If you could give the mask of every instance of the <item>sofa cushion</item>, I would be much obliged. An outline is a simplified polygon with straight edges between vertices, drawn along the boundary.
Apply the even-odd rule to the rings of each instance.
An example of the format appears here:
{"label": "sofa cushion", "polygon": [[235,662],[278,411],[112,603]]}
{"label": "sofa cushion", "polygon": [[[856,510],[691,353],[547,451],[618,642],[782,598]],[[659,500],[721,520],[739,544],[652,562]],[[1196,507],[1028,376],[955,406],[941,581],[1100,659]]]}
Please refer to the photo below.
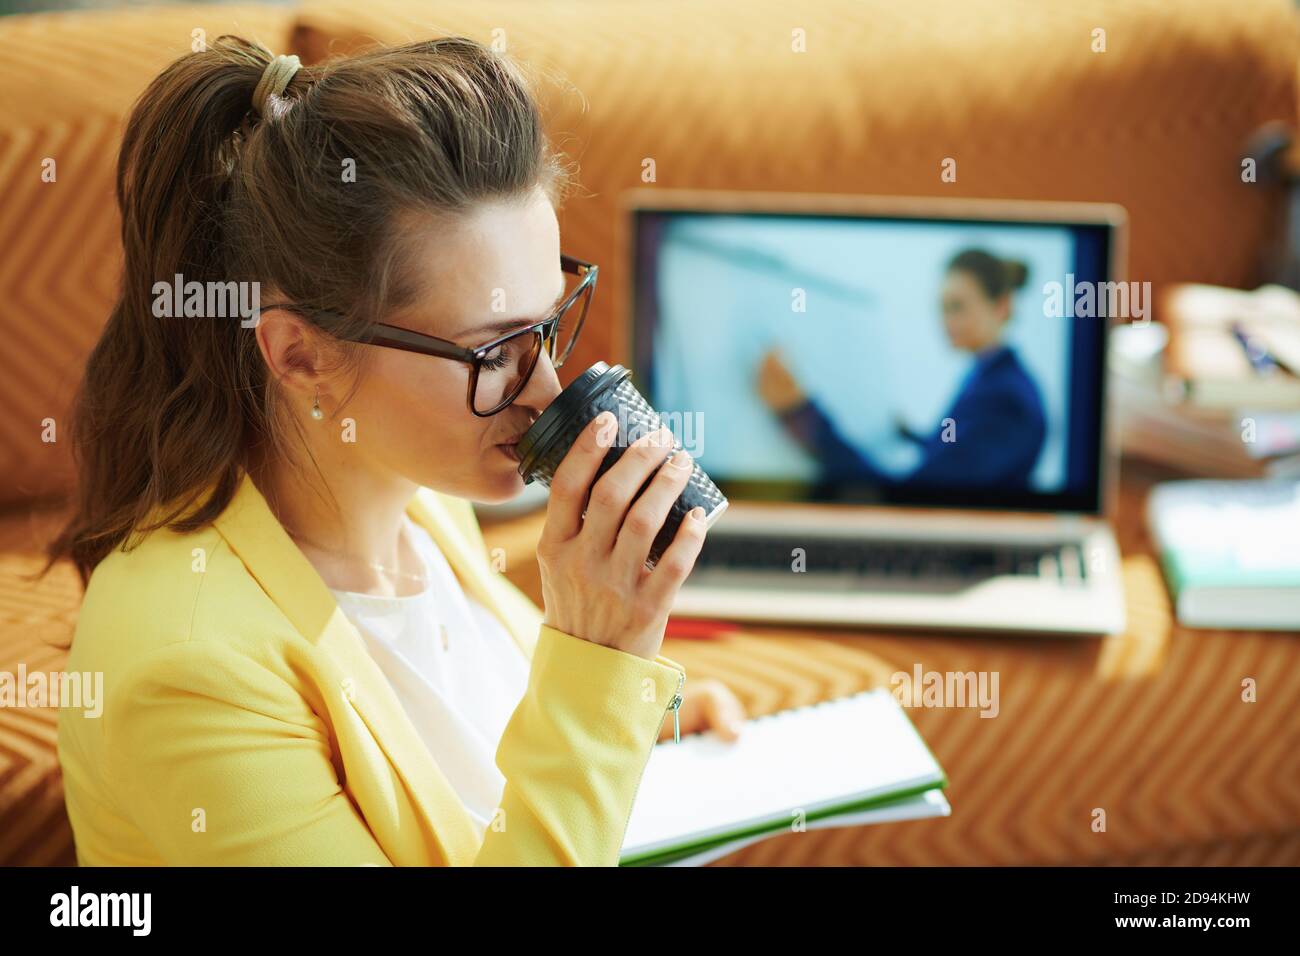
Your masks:
{"label": "sofa cushion", "polygon": [[64,807],[62,781],[56,753],[57,710],[39,697],[23,693],[10,702],[7,695],[28,686],[30,676],[47,680],[63,668],[74,628],[82,590],[71,564],[62,563],[37,582],[29,578],[41,565],[40,546],[56,532],[63,514],[36,511],[28,515],[0,518],[0,681],[7,685],[0,689],[0,865],[75,865],[74,842]]}

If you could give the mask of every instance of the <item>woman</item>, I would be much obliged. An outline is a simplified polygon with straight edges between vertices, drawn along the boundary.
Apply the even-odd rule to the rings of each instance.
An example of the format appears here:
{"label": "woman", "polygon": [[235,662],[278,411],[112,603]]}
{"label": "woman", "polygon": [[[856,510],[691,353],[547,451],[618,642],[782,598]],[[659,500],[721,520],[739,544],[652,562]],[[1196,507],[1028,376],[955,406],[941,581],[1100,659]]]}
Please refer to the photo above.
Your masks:
{"label": "woman", "polygon": [[[688,519],[653,573],[643,566],[651,541],[691,470],[664,434],[644,436],[593,485],[615,430],[599,420],[580,436],[554,476],[539,552],[544,613],[490,566],[469,500],[502,502],[522,490],[513,444],[561,389],[555,371],[571,348],[597,273],[560,253],[555,209],[565,174],[545,143],[535,101],[512,65],[470,40],[441,38],[309,68],[232,36],[165,69],[137,103],[124,138],[117,177],[125,253],[122,293],[87,367],[75,415],[80,477],[77,511],[49,555],[73,559],[88,585],[67,668],[104,673],[106,704],[101,720],[62,710],[58,746],[81,864],[615,864],[641,772],[675,705],[683,731],[714,728],[729,738],[741,716],[736,699],[714,682],[681,701],[684,671],[659,651],[671,602],[703,543],[703,520]],[[232,282],[266,306],[251,318],[212,308],[212,290]],[[170,284],[210,291],[169,312]]]}
{"label": "woman", "polygon": [[1046,425],[1041,395],[1030,374],[1003,337],[1012,313],[1012,293],[1026,283],[1027,271],[1023,263],[1001,259],[977,248],[958,253],[947,266],[942,296],[943,327],[953,348],[972,354],[974,361],[953,403],[936,429],[928,435],[919,435],[899,424],[900,434],[919,446],[920,460],[913,470],[898,478],[879,470],[867,453],[847,443],[824,412],[803,391],[773,348],[760,363],[757,387],[761,398],[776,412],[786,429],[823,463],[823,475],[832,480],[855,480],[881,484],[917,484],[943,487],[970,486],[1024,490],[1045,441]]}

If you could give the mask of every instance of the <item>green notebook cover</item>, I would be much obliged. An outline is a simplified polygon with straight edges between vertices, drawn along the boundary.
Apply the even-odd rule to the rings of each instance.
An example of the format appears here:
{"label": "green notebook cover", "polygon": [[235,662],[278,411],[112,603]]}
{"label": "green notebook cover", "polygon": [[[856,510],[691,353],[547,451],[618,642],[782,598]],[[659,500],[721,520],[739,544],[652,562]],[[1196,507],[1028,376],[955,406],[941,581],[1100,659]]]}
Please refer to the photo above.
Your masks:
{"label": "green notebook cover", "polygon": [[[672,848],[633,856],[620,860],[620,866],[659,866],[690,857],[717,846],[750,836],[779,834],[789,827],[789,820],[778,819]],[[905,802],[934,789],[945,789],[948,781],[944,774],[934,781],[916,785],[902,790],[839,806],[829,807],[807,814],[806,818],[809,822],[837,815],[886,808]]]}

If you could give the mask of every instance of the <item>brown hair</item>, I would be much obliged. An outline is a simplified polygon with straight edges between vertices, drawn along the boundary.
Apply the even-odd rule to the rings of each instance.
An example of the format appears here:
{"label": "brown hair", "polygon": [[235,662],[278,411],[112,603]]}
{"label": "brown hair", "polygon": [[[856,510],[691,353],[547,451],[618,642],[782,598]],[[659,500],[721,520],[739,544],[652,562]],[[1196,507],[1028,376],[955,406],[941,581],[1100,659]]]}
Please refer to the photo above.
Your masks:
{"label": "brown hair", "polygon": [[[403,266],[410,225],[462,212],[480,200],[516,197],[539,185],[558,203],[569,174],[547,144],[535,99],[521,72],[510,61],[468,38],[445,38],[370,51],[298,70],[281,95],[268,97],[264,117],[251,112],[253,93],[273,55],[261,45],[225,35],[205,49],[177,59],[150,84],[132,110],[118,160],[117,191],[125,258],[120,296],[87,365],[70,422],[79,478],[73,516],[48,549],[44,574],[59,558],[72,558],[84,583],[99,562],[133,535],[166,526],[183,534],[204,527],[226,508],[249,461],[268,451],[290,455],[289,429],[252,330],[235,318],[156,318],[156,283],[252,282],[301,307],[302,317],[324,333],[354,335],[388,311],[410,302],[416,283]],[[360,369],[359,347],[338,343],[341,367]]]}
{"label": "brown hair", "polygon": [[1028,271],[1024,262],[999,258],[982,249],[967,249],[954,256],[948,264],[948,271],[964,271],[973,276],[990,299],[997,299],[1024,286],[1028,277]]}

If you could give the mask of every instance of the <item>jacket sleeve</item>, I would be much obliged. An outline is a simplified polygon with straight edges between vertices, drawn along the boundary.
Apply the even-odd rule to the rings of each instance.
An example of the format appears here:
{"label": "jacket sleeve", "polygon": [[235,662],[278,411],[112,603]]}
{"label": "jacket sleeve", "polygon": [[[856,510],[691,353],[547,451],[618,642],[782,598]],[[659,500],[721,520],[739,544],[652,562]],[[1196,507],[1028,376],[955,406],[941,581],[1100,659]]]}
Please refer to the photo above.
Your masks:
{"label": "jacket sleeve", "polygon": [[[104,718],[106,769],[131,820],[167,865],[327,866],[389,865],[390,861],[339,780],[329,729],[299,694],[282,679],[220,643],[180,642],[152,651],[109,691]],[[636,788],[670,703],[685,679],[682,669],[665,657],[650,661],[542,626],[525,694],[503,734],[496,759],[507,780],[499,813],[490,825],[475,863],[485,865],[616,865]]]}
{"label": "jacket sleeve", "polygon": [[890,478],[878,469],[865,451],[855,447],[845,440],[827,414],[810,398],[806,398],[802,403],[777,415],[779,420],[791,436],[818,460],[824,477],[834,480],[858,480],[884,485]]}
{"label": "jacket sleeve", "polygon": [[475,865],[616,865],[639,782],[668,710],[684,684],[685,671],[662,654],[653,661],[580,639],[542,624],[525,694],[503,733],[496,757],[506,782],[499,813],[488,829]]}

